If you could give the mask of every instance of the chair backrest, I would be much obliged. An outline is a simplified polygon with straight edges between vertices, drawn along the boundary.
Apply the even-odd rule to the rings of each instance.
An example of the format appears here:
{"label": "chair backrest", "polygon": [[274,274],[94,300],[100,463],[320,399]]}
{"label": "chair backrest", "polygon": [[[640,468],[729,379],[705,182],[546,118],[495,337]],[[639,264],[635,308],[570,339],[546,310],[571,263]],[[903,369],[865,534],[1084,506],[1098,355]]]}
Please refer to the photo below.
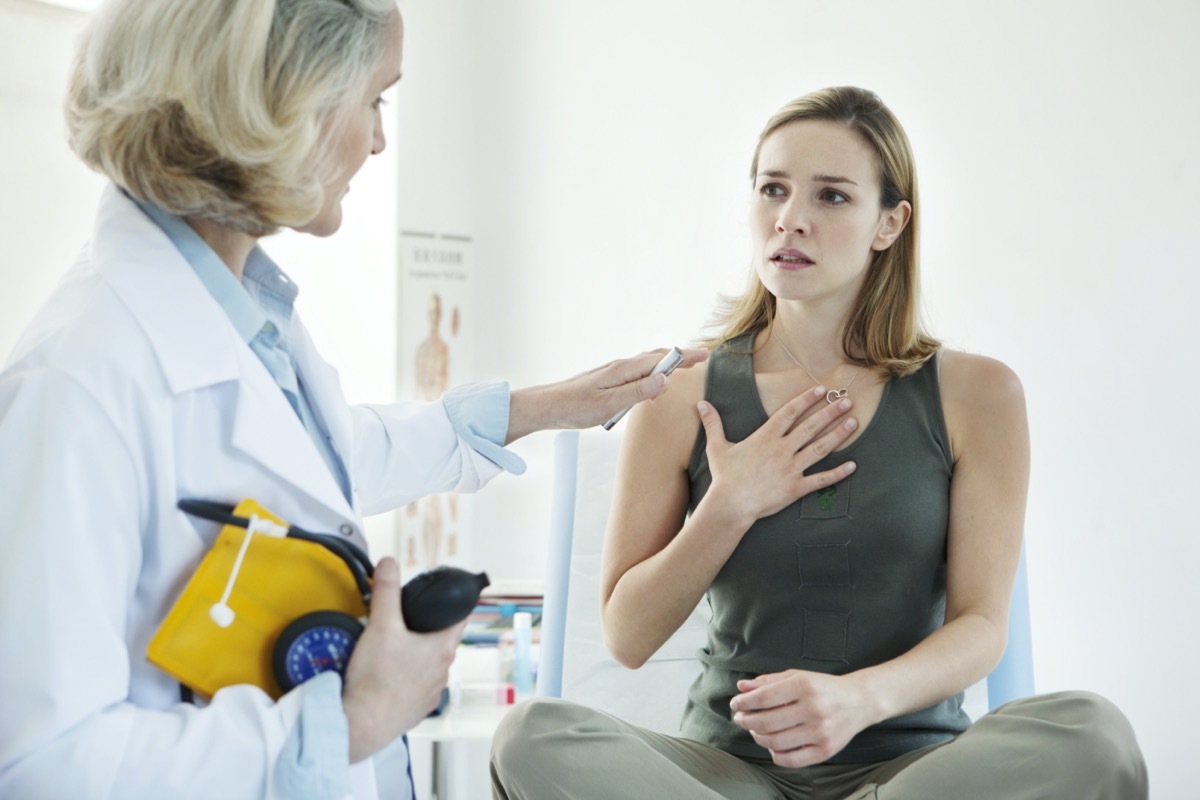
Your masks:
{"label": "chair backrest", "polygon": [[[648,729],[677,734],[688,688],[701,670],[695,652],[706,644],[707,602],[703,600],[692,616],[640,670],[630,670],[617,663],[604,648],[599,615],[599,575],[601,548],[612,495],[620,437],[616,430],[565,431],[556,436],[550,546],[547,564],[537,694],[561,697],[601,709]],[[1033,693],[1032,661],[1025,561],[1023,556],[1014,589],[1007,650],[1000,664],[988,679],[967,692],[966,709],[973,719],[1011,699]]]}
{"label": "chair backrest", "polygon": [[682,627],[637,671],[618,664],[608,653],[603,643],[599,611],[599,578],[602,540],[611,503],[620,437],[618,432],[598,430],[562,432],[556,436],[551,542],[548,556],[537,691],[539,695],[561,697],[604,710],[632,723],[665,733],[677,733],[688,689],[701,668],[695,654],[706,641],[708,606],[703,600]]}
{"label": "chair backrest", "polygon": [[1012,700],[1034,694],[1033,660],[1026,555],[1023,547],[1013,588],[1010,609],[1007,645],[1002,659],[986,679],[988,710],[994,709]]}

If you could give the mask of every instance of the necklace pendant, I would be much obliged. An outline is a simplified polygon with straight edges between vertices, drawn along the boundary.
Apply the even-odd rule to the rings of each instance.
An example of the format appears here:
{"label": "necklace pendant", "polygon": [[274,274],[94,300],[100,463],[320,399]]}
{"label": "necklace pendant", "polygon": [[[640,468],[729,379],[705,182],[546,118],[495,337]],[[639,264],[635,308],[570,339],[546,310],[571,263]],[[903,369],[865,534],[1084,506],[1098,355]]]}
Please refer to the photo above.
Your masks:
{"label": "necklace pendant", "polygon": [[848,396],[848,388],[846,387],[836,390],[831,390],[827,392],[826,397],[827,403],[832,404]]}

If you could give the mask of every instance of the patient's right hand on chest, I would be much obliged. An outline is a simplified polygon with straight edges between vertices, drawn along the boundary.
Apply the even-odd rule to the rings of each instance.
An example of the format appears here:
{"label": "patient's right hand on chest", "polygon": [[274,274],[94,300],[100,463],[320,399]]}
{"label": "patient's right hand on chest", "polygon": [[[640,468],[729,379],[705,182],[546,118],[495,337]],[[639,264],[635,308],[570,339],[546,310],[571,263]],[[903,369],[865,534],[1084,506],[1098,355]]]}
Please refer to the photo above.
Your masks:
{"label": "patient's right hand on chest", "polygon": [[727,442],[718,412],[709,402],[703,400],[698,406],[707,441],[705,446],[713,481],[707,496],[714,496],[749,523],[777,512],[809,493],[843,479],[855,471],[855,462],[847,461],[830,470],[805,476],[804,472],[842,444],[857,428],[857,420],[847,415],[852,405],[848,399],[835,404],[825,403],[825,392],[810,390],[786,403],[749,437],[737,443]]}

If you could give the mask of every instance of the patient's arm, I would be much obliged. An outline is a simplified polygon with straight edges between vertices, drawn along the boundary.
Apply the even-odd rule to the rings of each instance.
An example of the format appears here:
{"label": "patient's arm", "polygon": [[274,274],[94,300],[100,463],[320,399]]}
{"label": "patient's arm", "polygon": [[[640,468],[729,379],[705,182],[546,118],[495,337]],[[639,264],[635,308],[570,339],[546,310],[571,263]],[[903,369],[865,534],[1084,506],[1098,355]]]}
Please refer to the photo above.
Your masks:
{"label": "patient's arm", "polygon": [[704,562],[688,547],[675,543],[684,524],[689,494],[686,468],[700,425],[695,408],[703,393],[706,365],[673,375],[671,391],[651,403],[638,404],[626,418],[611,507],[604,539],[600,580],[602,621],[606,645],[617,660],[628,667],[638,668],[673,634],[695,607],[732,548],[718,549]]}

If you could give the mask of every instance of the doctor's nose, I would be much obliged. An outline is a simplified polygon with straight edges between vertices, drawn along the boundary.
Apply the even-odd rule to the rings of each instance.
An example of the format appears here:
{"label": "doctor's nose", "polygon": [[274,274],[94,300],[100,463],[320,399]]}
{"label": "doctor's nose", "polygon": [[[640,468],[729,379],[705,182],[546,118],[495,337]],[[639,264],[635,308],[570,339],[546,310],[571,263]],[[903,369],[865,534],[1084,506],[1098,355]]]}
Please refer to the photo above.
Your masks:
{"label": "doctor's nose", "polygon": [[386,137],[383,129],[382,120],[377,117],[372,135],[372,140],[371,155],[379,155],[386,147]]}

